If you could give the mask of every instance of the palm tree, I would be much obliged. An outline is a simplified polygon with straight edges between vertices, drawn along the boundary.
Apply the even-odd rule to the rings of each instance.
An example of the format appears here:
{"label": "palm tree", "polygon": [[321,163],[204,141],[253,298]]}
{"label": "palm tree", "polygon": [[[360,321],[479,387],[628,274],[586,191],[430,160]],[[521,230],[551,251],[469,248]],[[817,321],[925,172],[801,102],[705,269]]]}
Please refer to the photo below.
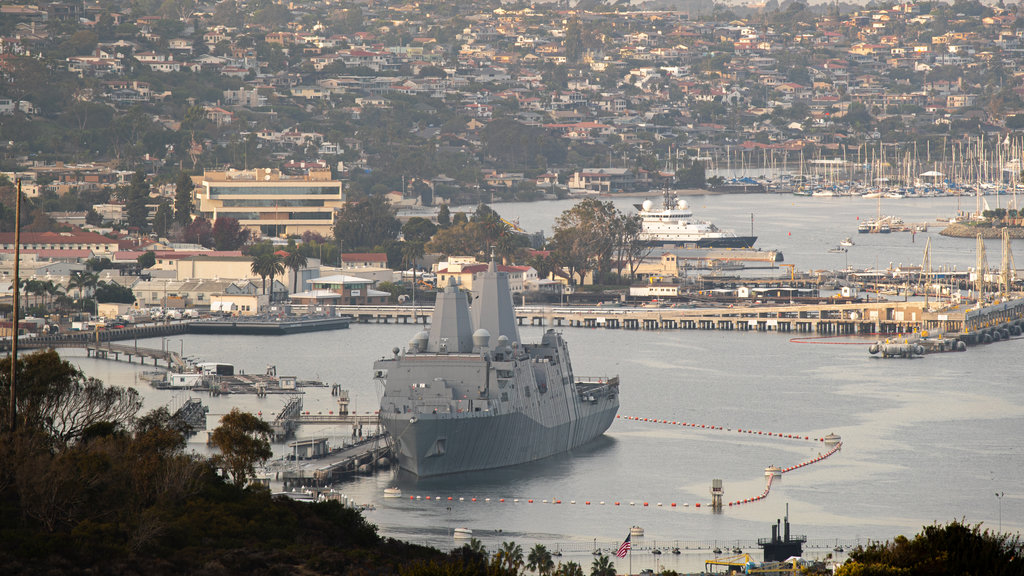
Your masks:
{"label": "palm tree", "polygon": [[99,277],[98,274],[86,271],[74,271],[70,276],[67,286],[67,290],[76,289],[78,297],[87,297],[89,288],[93,288],[97,285]]}
{"label": "palm tree", "polygon": [[283,265],[293,271],[293,292],[299,292],[300,290],[297,281],[297,275],[299,270],[307,265],[308,261],[307,257],[299,251],[298,247],[291,246],[287,251],[288,253],[282,260]]}
{"label": "palm tree", "polygon": [[45,291],[45,295],[50,297],[50,303],[51,305],[58,295],[64,294],[62,289],[60,285],[51,280],[48,280],[42,284]]}
{"label": "palm tree", "polygon": [[496,554],[496,558],[498,559],[499,567],[502,567],[514,573],[518,573],[523,564],[523,553],[522,548],[514,542],[503,542],[500,549]]}
{"label": "palm tree", "polygon": [[281,256],[275,253],[263,254],[254,257],[251,264],[251,272],[262,278],[262,289],[264,296],[266,293],[266,279],[270,276],[272,284],[274,276],[284,273],[284,264]]}
{"label": "palm tree", "polygon": [[549,574],[554,565],[551,553],[547,550],[545,546],[541,544],[536,544],[531,550],[527,558],[528,562],[527,567],[529,570],[538,572],[542,576]]}
{"label": "palm tree", "polygon": [[581,566],[575,562],[569,561],[564,564],[560,564],[558,568],[554,573],[558,576],[585,576]]}
{"label": "palm tree", "polygon": [[480,540],[472,537],[467,545],[470,550],[474,553],[486,556],[487,552],[485,547]]}
{"label": "palm tree", "polygon": [[615,571],[614,564],[608,556],[602,554],[592,562],[591,576],[615,576]]}
{"label": "palm tree", "polygon": [[412,284],[412,300],[415,305],[416,275],[416,260],[424,255],[424,242],[405,241],[402,246],[402,256],[405,266],[411,267],[413,271]]}

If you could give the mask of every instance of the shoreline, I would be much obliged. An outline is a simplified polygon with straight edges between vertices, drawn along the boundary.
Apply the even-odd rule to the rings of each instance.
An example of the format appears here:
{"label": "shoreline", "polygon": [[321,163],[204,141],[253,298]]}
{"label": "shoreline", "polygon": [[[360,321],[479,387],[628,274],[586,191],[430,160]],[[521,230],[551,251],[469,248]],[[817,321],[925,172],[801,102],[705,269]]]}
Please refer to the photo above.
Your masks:
{"label": "shoreline", "polygon": [[940,235],[949,237],[962,238],[975,238],[980,234],[983,239],[1001,239],[1003,230],[1008,230],[1010,239],[1024,239],[1024,228],[1020,227],[1003,227],[981,226],[973,226],[956,223],[948,226],[939,232]]}

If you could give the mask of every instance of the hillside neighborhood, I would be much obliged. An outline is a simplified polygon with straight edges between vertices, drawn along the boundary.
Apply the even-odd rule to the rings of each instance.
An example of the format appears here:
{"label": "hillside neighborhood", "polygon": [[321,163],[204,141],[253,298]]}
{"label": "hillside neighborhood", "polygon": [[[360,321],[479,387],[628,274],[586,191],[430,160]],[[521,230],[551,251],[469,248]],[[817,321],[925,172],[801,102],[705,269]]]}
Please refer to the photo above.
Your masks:
{"label": "hillside neighborhood", "polygon": [[[429,289],[437,282],[471,283],[473,267],[495,243],[519,290],[557,295],[575,283],[573,268],[555,244],[521,233],[490,210],[451,215],[448,206],[675,188],[765,191],[772,183],[731,183],[716,175],[747,166],[789,170],[834,162],[860,166],[900,159],[948,165],[968,148],[1015,148],[1024,119],[1024,18],[1017,4],[986,5],[975,1],[814,5],[790,2],[735,6],[697,2],[658,4],[322,1],[90,1],[0,5],[0,245],[0,293],[11,294],[15,187],[24,192],[21,276],[39,283],[38,305],[63,295],[65,308],[81,307],[100,285],[119,286],[103,299],[162,310],[188,308],[257,315],[278,303],[393,303],[417,286]],[[649,276],[665,267],[658,253],[648,255]],[[380,222],[384,227],[361,229],[358,222]]]}

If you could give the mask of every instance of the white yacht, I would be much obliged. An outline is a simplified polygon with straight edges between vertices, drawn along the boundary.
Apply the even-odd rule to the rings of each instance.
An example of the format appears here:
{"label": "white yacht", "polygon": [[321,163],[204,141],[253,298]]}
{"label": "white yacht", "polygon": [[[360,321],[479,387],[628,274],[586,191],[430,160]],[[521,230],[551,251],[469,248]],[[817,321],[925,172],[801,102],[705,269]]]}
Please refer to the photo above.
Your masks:
{"label": "white yacht", "polygon": [[711,222],[696,220],[685,199],[677,199],[673,192],[665,192],[662,206],[657,208],[653,200],[646,200],[641,204],[636,206],[642,219],[642,230],[639,238],[648,245],[663,246],[745,248],[751,248],[756,240],[756,236],[738,236],[731,231],[721,230]]}

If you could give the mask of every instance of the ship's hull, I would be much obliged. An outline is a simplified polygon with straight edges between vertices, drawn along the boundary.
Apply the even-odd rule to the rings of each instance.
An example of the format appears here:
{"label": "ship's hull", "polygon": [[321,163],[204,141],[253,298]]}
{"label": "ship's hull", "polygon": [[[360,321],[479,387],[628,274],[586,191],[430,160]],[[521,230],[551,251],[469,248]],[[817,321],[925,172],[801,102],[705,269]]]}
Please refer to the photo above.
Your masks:
{"label": "ship's hull", "polygon": [[576,411],[579,415],[553,425],[545,425],[520,412],[501,414],[473,413],[451,414],[382,414],[381,419],[396,445],[399,467],[421,477],[426,477],[504,467],[538,460],[573,449],[603,434],[613,422],[619,406],[617,397],[605,397],[594,403],[582,402],[575,406],[562,406],[563,413]]}
{"label": "ship's hull", "polygon": [[704,237],[693,239],[682,239],[674,240],[655,238],[649,239],[644,241],[644,245],[658,247],[687,246],[702,248],[752,248],[758,238],[755,236],[729,236],[727,237]]}

